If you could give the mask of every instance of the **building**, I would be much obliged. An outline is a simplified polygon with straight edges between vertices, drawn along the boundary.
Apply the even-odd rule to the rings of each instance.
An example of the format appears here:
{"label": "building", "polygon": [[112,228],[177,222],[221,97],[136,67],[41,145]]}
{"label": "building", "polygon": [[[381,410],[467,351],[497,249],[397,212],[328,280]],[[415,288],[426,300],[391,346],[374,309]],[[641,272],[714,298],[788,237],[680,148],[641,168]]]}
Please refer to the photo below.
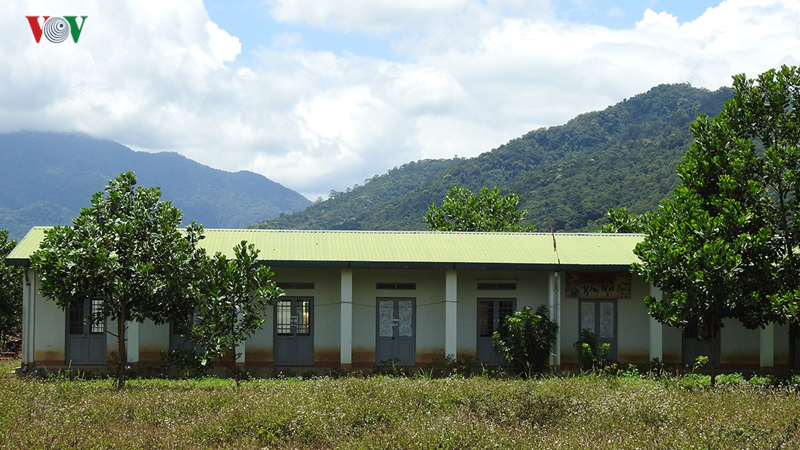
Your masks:
{"label": "building", "polygon": [[[452,354],[459,359],[474,358],[492,365],[502,363],[491,347],[491,333],[505,314],[529,306],[548,305],[552,319],[561,325],[551,365],[561,367],[578,364],[574,344],[582,327],[593,330],[601,342],[609,342],[613,357],[623,363],[647,363],[656,357],[669,365],[691,364],[708,347],[689,332],[659,324],[649,316],[642,300],[646,295],[661,296],[660,291],[628,271],[636,258],[632,249],[644,236],[633,234],[404,232],[239,230],[207,229],[201,243],[211,254],[220,251],[231,256],[233,247],[244,239],[261,250],[259,258],[275,271],[275,279],[287,294],[273,308],[264,327],[241,347],[240,365],[252,368],[266,367],[367,368],[391,362],[406,366],[424,366]],[[65,311],[39,293],[37,273],[28,267],[24,276],[23,339],[23,364],[25,368],[102,365],[114,359],[117,342],[104,331],[116,329],[116,323],[93,325],[86,320],[94,300]],[[769,325],[765,329],[747,330],[736,321],[727,321],[721,331],[719,355],[722,368],[742,370],[769,369],[785,363],[789,347],[787,326]],[[130,323],[128,330],[128,354],[130,364],[159,364],[162,354],[181,340],[170,325]],[[7,258],[7,263],[25,266],[43,238],[46,227],[33,228]]]}

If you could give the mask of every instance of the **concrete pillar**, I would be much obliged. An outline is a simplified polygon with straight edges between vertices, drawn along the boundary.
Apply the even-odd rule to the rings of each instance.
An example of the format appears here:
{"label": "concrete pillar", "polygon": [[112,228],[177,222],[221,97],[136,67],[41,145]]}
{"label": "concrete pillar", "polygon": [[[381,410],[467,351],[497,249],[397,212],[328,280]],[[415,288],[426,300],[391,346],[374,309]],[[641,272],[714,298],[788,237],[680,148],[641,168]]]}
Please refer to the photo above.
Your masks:
{"label": "concrete pillar", "polygon": [[457,270],[447,270],[445,277],[445,356],[451,355],[457,359]]}
{"label": "concrete pillar", "polygon": [[[649,316],[649,357],[651,361],[656,358],[663,362],[663,325],[656,320],[651,316]],[[649,295],[660,301],[663,295],[661,289],[651,285]]]}
{"label": "concrete pillar", "polygon": [[342,269],[341,274],[341,301],[340,305],[341,309],[340,320],[340,363],[343,369],[350,369],[352,365],[352,335],[353,329],[352,314],[353,290],[352,269]]}
{"label": "concrete pillar", "polygon": [[22,280],[24,288],[23,292],[22,331],[22,365],[25,367],[34,360],[33,335],[33,306],[35,290],[34,283],[35,274],[34,270],[26,269]]}
{"label": "concrete pillar", "polygon": [[127,322],[126,325],[127,329],[126,334],[127,357],[129,363],[139,363],[139,334],[140,322],[133,322]]}
{"label": "concrete pillar", "polygon": [[763,328],[759,330],[760,336],[760,366],[762,369],[774,367],[774,323],[770,323]]}
{"label": "concrete pillar", "polygon": [[555,271],[550,274],[548,282],[548,287],[549,297],[548,301],[549,305],[550,320],[558,324],[559,326],[553,350],[551,354],[550,365],[554,368],[560,367],[561,345],[561,331],[564,325],[560,323],[561,311],[561,302],[560,287],[561,279],[560,272]]}

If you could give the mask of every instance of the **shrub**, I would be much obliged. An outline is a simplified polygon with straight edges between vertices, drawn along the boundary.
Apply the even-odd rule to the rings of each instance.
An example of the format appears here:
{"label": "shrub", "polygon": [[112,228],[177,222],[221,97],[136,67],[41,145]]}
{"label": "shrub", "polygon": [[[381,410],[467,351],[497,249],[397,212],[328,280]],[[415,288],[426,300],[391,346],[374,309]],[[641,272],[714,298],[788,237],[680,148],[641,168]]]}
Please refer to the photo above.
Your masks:
{"label": "shrub", "polygon": [[498,330],[493,335],[495,349],[507,362],[511,364],[518,373],[528,378],[535,373],[542,373],[547,366],[547,362],[556,338],[559,325],[547,318],[548,312],[547,306],[542,305],[534,313],[529,306],[506,317]]}
{"label": "shrub", "polygon": [[578,353],[579,364],[582,371],[589,372],[593,371],[595,372],[602,371],[611,366],[612,362],[609,356],[610,349],[610,345],[606,343],[598,345],[596,337],[594,333],[587,329],[582,329],[580,335],[580,339],[573,344]]}

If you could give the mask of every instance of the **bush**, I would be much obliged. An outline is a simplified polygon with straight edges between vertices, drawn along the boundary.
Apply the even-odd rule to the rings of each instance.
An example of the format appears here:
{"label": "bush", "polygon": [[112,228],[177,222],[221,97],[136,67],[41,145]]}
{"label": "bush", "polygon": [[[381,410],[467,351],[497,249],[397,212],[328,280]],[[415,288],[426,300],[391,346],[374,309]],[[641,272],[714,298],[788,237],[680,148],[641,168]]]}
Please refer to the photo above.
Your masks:
{"label": "bush", "polygon": [[520,374],[526,377],[543,372],[547,366],[547,362],[556,338],[559,325],[547,318],[548,312],[547,306],[541,305],[534,313],[529,306],[506,317],[498,330],[493,335],[495,349]]}
{"label": "bush", "polygon": [[578,353],[579,364],[582,371],[587,372],[600,372],[611,366],[613,362],[609,357],[610,345],[606,343],[598,345],[596,337],[594,333],[587,329],[582,329],[580,335],[580,339],[573,344]]}

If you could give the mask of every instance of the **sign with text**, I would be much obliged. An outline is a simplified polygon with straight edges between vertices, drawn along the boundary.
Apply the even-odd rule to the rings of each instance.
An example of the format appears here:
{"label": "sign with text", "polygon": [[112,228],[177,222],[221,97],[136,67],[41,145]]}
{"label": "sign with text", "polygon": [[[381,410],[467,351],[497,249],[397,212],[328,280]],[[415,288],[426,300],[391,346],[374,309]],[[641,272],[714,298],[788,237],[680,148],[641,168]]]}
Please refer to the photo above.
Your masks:
{"label": "sign with text", "polygon": [[631,299],[631,282],[632,278],[630,272],[568,272],[566,275],[566,297],[586,299]]}

